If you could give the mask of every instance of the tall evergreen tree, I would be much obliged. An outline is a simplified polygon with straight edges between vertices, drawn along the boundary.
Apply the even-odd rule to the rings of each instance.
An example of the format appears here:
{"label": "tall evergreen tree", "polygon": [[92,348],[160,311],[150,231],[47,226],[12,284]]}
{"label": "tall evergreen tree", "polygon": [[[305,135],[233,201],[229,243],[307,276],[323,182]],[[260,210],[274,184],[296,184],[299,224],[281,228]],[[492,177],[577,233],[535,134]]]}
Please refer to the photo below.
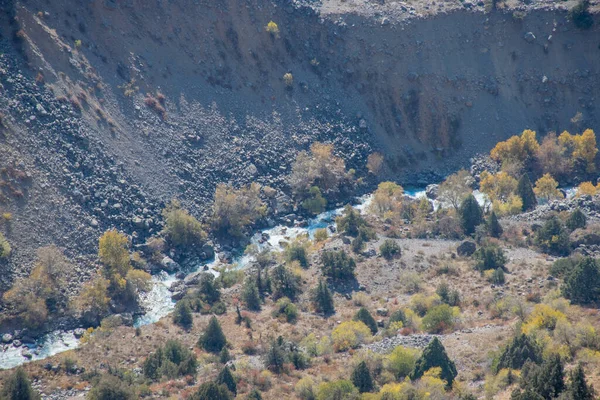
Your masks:
{"label": "tall evergreen tree", "polygon": [[522,381],[522,385],[525,389],[536,393],[547,400],[553,399],[559,395],[565,390],[564,373],[564,365],[559,355],[552,355],[539,366],[529,362],[524,365],[521,376]]}
{"label": "tall evergreen tree", "polygon": [[503,229],[499,222],[495,212],[493,211],[492,211],[488,219],[487,224],[489,235],[494,238],[499,238],[503,233]]}
{"label": "tall evergreen tree", "polygon": [[231,400],[232,398],[231,394],[227,388],[223,385],[219,385],[214,382],[206,382],[199,386],[198,391],[191,396],[188,400]]}
{"label": "tall evergreen tree", "polygon": [[245,281],[242,293],[242,298],[248,309],[254,311],[260,311],[261,307],[261,301],[259,291],[256,283],[253,278],[249,278]]}
{"label": "tall evergreen tree", "polygon": [[210,320],[208,325],[204,332],[199,339],[198,346],[209,352],[217,353],[221,351],[226,344],[226,338],[219,323],[219,322],[214,315]]}
{"label": "tall evergreen tree", "polygon": [[441,367],[441,373],[440,378],[446,381],[448,388],[452,387],[453,381],[457,375],[457,371],[454,362],[450,360],[442,343],[437,337],[434,337],[432,341],[426,346],[416,363],[413,371],[410,376],[413,381],[420,378],[430,369],[436,367]]}
{"label": "tall evergreen tree", "polygon": [[334,302],[333,297],[325,282],[320,280],[317,288],[313,291],[312,300],[313,306],[316,312],[321,313],[327,316],[335,313]]}
{"label": "tall evergreen tree", "polygon": [[176,303],[175,309],[173,313],[173,322],[178,325],[187,330],[191,328],[193,324],[193,318],[190,306],[188,300],[182,300]]}
{"label": "tall evergreen tree", "polygon": [[216,382],[217,384],[226,386],[231,393],[235,396],[237,393],[237,386],[236,381],[228,366],[225,366],[220,372],[217,377]]}
{"label": "tall evergreen tree", "polygon": [[40,398],[39,394],[32,388],[29,378],[23,368],[19,367],[11,374],[5,382],[1,392],[0,390],[0,398],[8,400],[36,400]]}
{"label": "tall evergreen tree", "polygon": [[463,201],[459,209],[459,214],[463,230],[466,235],[471,235],[475,232],[475,228],[482,223],[483,219],[483,214],[481,209],[475,198],[471,193]]}
{"label": "tall evergreen tree", "polygon": [[597,397],[593,386],[587,384],[583,367],[581,363],[579,363],[575,370],[571,372],[570,377],[570,382],[568,388],[568,393],[572,400],[593,400]]}
{"label": "tall evergreen tree", "polygon": [[596,260],[590,257],[586,257],[580,261],[574,269],[565,280],[561,288],[562,294],[576,304],[589,304],[600,300],[600,272]]}
{"label": "tall evergreen tree", "polygon": [[358,389],[360,393],[365,393],[373,391],[374,387],[372,377],[369,369],[365,361],[361,361],[354,369],[352,373],[351,378],[353,385]]}
{"label": "tall evergreen tree", "polygon": [[545,252],[562,256],[567,256],[570,252],[570,243],[569,234],[558,217],[552,215],[536,233],[535,238],[535,243]]}
{"label": "tall evergreen tree", "polygon": [[272,342],[270,347],[265,356],[265,364],[268,369],[276,373],[280,373],[283,371],[285,360],[285,352],[283,348],[283,340],[280,336],[277,341]]}
{"label": "tall evergreen tree", "polygon": [[542,352],[540,347],[535,342],[535,341],[525,334],[517,334],[512,340],[504,349],[494,363],[493,369],[497,372],[503,369],[509,369],[514,370],[521,369],[525,363],[529,360],[535,363],[540,363],[542,360]]}
{"label": "tall evergreen tree", "polygon": [[579,228],[585,228],[587,224],[587,219],[584,213],[578,208],[570,214],[566,222],[566,225],[569,230],[572,231]]}
{"label": "tall evergreen tree", "polygon": [[372,334],[378,333],[377,332],[378,328],[376,322],[370,313],[366,308],[362,307],[361,307],[355,315],[354,318],[355,321],[360,321],[362,322],[371,330]]}
{"label": "tall evergreen tree", "polygon": [[537,205],[537,200],[533,188],[532,184],[529,178],[528,174],[524,173],[521,177],[518,182],[517,189],[517,194],[522,200],[522,211],[528,211],[534,209]]}

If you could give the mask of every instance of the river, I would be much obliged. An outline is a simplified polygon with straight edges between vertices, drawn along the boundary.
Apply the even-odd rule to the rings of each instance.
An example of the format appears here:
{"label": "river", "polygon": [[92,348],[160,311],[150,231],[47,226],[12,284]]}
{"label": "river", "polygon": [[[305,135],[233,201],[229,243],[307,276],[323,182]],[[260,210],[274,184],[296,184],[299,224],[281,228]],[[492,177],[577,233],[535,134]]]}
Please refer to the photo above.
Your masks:
{"label": "river", "polygon": [[[56,331],[45,335],[34,343],[26,344],[18,348],[10,344],[2,345],[0,353],[0,369],[9,369],[33,360],[40,360],[65,351],[78,347],[80,343],[72,331]],[[280,225],[256,233],[251,240],[259,249],[269,248],[275,251],[282,251],[281,242],[292,240],[303,235],[313,238],[315,231],[335,224],[335,218],[342,213],[343,208],[327,211],[309,220],[306,227],[288,227]],[[175,303],[172,299],[169,287],[178,280],[175,275],[162,272],[152,277],[153,283],[151,291],[141,296],[141,304],[146,311],[144,315],[137,317],[134,322],[134,326],[138,327],[154,323],[167,315],[174,309]],[[208,271],[216,275],[219,273],[214,269],[222,265],[216,259],[202,264],[190,273],[202,270],[208,265]],[[238,268],[243,268],[252,263],[254,259],[253,255],[243,255],[233,260]],[[420,198],[425,196],[425,190],[421,188],[407,188],[404,193],[410,198]],[[355,208],[362,212],[370,203],[372,196],[366,195],[359,198]],[[476,190],[474,194],[480,204],[485,203],[485,195]],[[572,197],[575,192],[571,187],[566,190],[567,197]],[[23,350],[27,350],[32,358],[27,358],[22,355]],[[441,204],[437,201],[432,201],[435,207]],[[266,241],[260,239],[263,237],[269,237]]]}

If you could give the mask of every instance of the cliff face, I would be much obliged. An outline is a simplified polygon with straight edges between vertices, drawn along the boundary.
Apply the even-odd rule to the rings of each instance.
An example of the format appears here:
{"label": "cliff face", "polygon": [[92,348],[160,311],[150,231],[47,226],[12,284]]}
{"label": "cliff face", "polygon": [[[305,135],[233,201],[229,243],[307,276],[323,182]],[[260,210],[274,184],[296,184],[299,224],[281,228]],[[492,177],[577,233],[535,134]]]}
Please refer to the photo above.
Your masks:
{"label": "cliff face", "polygon": [[[399,18],[391,5],[374,13],[348,13],[328,1],[322,8],[300,7],[284,1],[268,2],[253,0],[110,1],[27,0],[4,4],[16,16],[2,21],[3,47],[0,104],[5,124],[0,135],[1,163],[30,175],[14,184],[24,186],[22,197],[8,196],[2,207],[16,216],[7,235],[15,246],[15,261],[27,264],[35,247],[54,242],[76,253],[92,254],[100,231],[116,225],[140,238],[161,228],[156,219],[163,202],[178,196],[197,216],[209,206],[214,187],[219,180],[242,183],[254,180],[280,188],[296,152],[316,140],[332,141],[351,167],[363,168],[368,154],[376,150],[386,154],[388,176],[398,180],[410,172],[432,170],[444,174],[467,162],[468,157],[527,127],[541,132],[598,128],[597,94],[600,90],[600,23],[586,31],[576,29],[563,10],[530,11],[522,20],[509,12],[488,13],[461,10],[420,18]],[[270,21],[276,22],[278,32],[268,33],[265,28]]]}

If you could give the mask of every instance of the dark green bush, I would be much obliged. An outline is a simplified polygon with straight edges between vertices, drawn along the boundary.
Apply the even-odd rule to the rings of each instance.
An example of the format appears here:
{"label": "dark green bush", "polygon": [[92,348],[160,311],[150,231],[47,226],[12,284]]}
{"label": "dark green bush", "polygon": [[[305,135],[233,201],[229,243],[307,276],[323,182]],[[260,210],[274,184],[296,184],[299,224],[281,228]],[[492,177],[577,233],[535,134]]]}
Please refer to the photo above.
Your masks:
{"label": "dark green bush", "polygon": [[390,260],[401,255],[401,249],[399,245],[395,241],[390,239],[386,239],[380,247],[379,249],[381,254],[386,260]]}
{"label": "dark green bush", "polygon": [[287,268],[283,265],[279,265],[273,269],[270,275],[270,279],[273,297],[275,300],[282,297],[286,297],[293,301],[294,301],[300,292],[300,278],[294,274]]}
{"label": "dark green bush", "polygon": [[569,235],[562,223],[556,216],[551,216],[541,228],[537,230],[534,241],[537,246],[543,251],[547,253],[562,256],[567,256],[570,252],[570,242]]}
{"label": "dark green bush", "polygon": [[354,271],[356,264],[353,258],[348,256],[344,250],[336,251],[328,250],[323,252],[321,257],[323,265],[323,274],[328,277],[334,279],[350,279],[354,277]]}
{"label": "dark green bush", "polygon": [[217,318],[213,316],[210,320],[208,325],[204,332],[200,337],[198,342],[198,346],[210,352],[216,353],[220,352],[227,342],[224,334]]}
{"label": "dark green bush", "polygon": [[600,272],[597,261],[595,259],[587,257],[579,261],[577,265],[565,280],[561,288],[562,294],[576,304],[588,304],[597,302],[600,298]]}
{"label": "dark green bush", "polygon": [[176,303],[175,309],[173,313],[173,322],[178,325],[187,330],[191,329],[193,322],[193,318],[191,308],[187,300],[184,299]]}
{"label": "dark green bush", "polygon": [[474,254],[474,257],[477,261],[475,269],[482,272],[490,269],[496,270],[499,268],[503,269],[506,263],[506,258],[501,248],[495,245],[488,244],[479,248]]}
{"label": "dark green bush", "polygon": [[566,225],[569,230],[572,231],[579,228],[584,229],[587,224],[587,219],[584,213],[578,208],[572,212],[569,216],[566,222]]}
{"label": "dark green bush", "polygon": [[197,362],[195,354],[188,349],[179,342],[175,340],[168,340],[164,347],[160,347],[146,359],[143,365],[143,370],[144,374],[147,378],[155,381],[163,377],[171,379],[187,375],[195,376],[197,372]]}
{"label": "dark green bush", "polygon": [[360,321],[364,323],[371,331],[372,335],[373,334],[377,333],[378,330],[376,322],[372,316],[366,308],[362,307],[361,307],[355,315],[353,319],[356,321]]}

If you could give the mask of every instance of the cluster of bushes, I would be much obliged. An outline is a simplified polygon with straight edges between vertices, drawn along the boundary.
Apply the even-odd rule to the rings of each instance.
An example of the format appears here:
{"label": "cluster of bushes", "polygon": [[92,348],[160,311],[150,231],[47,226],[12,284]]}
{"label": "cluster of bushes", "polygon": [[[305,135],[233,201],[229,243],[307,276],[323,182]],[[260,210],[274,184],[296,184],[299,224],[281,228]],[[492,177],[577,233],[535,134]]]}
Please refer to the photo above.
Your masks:
{"label": "cluster of bushes", "polygon": [[332,250],[323,251],[321,258],[323,275],[334,280],[345,280],[354,278],[354,272],[356,265],[356,261],[343,250],[336,251]]}
{"label": "cluster of bushes", "polygon": [[23,323],[23,326],[32,329],[40,328],[47,320],[49,316],[60,314],[66,311],[69,305],[64,288],[68,283],[69,277],[74,268],[55,245],[38,249],[36,263],[29,276],[16,282],[14,286],[4,294],[3,300],[12,307]]}
{"label": "cluster of bushes", "polygon": [[513,176],[519,176],[526,172],[532,173],[535,177],[548,174],[556,178],[560,183],[565,183],[575,176],[583,177],[596,171],[595,158],[598,151],[596,144],[596,138],[593,130],[588,129],[579,135],[573,135],[566,131],[558,136],[551,134],[546,135],[540,145],[536,138],[536,133],[530,130],[526,130],[519,136],[514,136],[503,142],[499,142],[490,153],[491,158],[500,162],[503,170]]}
{"label": "cluster of bushes", "polygon": [[84,286],[75,302],[76,307],[89,322],[96,323],[109,312],[109,303],[111,299],[126,308],[137,308],[139,293],[151,290],[151,276],[143,270],[135,269],[131,265],[129,249],[129,240],[125,235],[115,230],[108,230],[99,238],[99,258],[103,267],[100,273],[91,281]]}
{"label": "cluster of bushes", "polygon": [[170,340],[162,347],[160,347],[144,361],[143,368],[144,376],[149,379],[155,381],[159,380],[163,377],[171,379],[188,375],[195,376],[197,372],[198,363],[195,354],[179,342],[175,340]]}
{"label": "cluster of bushes", "polygon": [[0,231],[0,261],[4,259],[7,259],[10,255],[12,250],[10,245],[8,241],[2,233]]}
{"label": "cluster of bushes", "polygon": [[265,215],[266,207],[260,197],[261,185],[254,183],[238,189],[226,184],[219,184],[215,191],[211,222],[213,231],[217,234],[224,235],[229,235],[235,237],[243,237],[249,228]]}
{"label": "cluster of bushes", "polygon": [[[183,299],[178,302],[174,318],[182,319],[187,322],[190,319],[186,316],[188,307],[192,311],[204,314],[213,313],[219,315],[225,312],[225,305],[220,301],[221,297],[220,284],[211,273],[205,272],[199,275],[198,279],[198,283],[195,288],[188,290]],[[185,323],[180,323],[184,328],[188,329]]]}
{"label": "cluster of bushes", "polygon": [[347,171],[343,160],[333,154],[333,145],[316,142],[310,146],[310,152],[303,151],[298,154],[292,166],[292,171],[288,178],[288,182],[297,200],[301,202],[307,211],[314,213],[324,209],[327,199],[334,199],[351,189],[353,178],[353,171]]}
{"label": "cluster of bushes", "polygon": [[199,250],[201,246],[205,243],[207,236],[206,232],[202,224],[187,211],[181,207],[180,203],[176,201],[172,201],[162,212],[165,223],[163,234],[173,247],[183,250]]}
{"label": "cluster of bushes", "polygon": [[451,388],[457,373],[455,365],[449,358],[441,342],[435,337],[422,352],[400,346],[396,347],[389,355],[384,357],[367,353],[358,358],[349,372],[349,378],[335,381],[325,381],[317,385],[311,378],[303,378],[295,385],[295,392],[300,399],[317,399],[330,400],[334,399],[387,398],[412,399],[445,398],[445,390]]}

